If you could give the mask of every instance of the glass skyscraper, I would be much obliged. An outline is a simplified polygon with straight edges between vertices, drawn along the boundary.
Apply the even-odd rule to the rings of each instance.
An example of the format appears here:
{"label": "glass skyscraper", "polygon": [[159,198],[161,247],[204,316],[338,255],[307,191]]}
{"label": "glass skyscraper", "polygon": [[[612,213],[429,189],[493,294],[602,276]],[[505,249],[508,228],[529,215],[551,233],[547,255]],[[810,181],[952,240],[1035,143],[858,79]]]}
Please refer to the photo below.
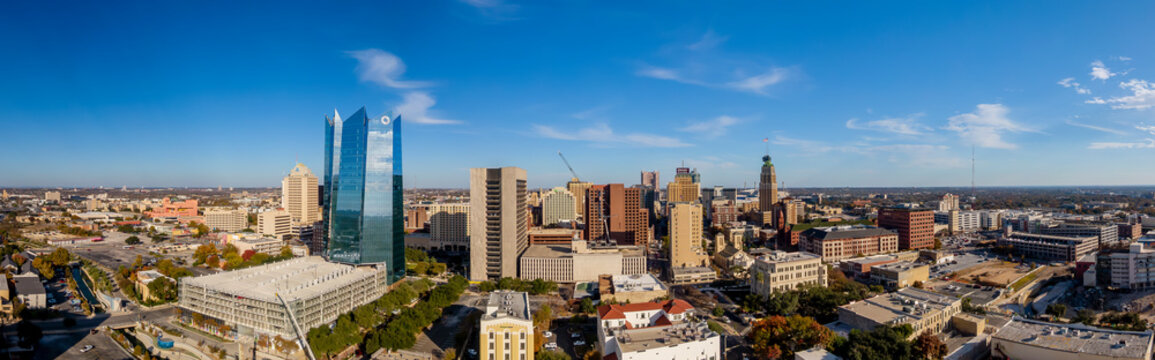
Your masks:
{"label": "glass skyscraper", "polygon": [[393,283],[405,276],[401,134],[400,117],[382,116],[378,118],[367,117],[364,107],[343,120],[335,113],[333,118],[326,118],[325,172],[323,201],[327,214],[323,217],[328,230],[326,256],[330,261],[358,265],[383,264],[388,267],[389,282]]}

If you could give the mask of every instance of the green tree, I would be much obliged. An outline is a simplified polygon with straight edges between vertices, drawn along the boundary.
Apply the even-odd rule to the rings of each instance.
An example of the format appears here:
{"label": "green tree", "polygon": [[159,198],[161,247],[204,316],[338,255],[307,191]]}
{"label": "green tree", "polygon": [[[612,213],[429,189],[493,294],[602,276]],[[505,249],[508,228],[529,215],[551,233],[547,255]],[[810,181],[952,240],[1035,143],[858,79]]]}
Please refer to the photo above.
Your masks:
{"label": "green tree", "polygon": [[596,309],[591,299],[587,297],[582,299],[580,302],[580,309],[582,313],[590,314],[595,313]]}
{"label": "green tree", "polygon": [[713,316],[718,317],[720,317],[724,315],[724,309],[720,306],[715,306],[712,311]]}
{"label": "green tree", "polygon": [[175,282],[164,277],[161,277],[154,280],[148,284],[149,294],[160,301],[166,302],[175,300],[177,295],[177,286]]}
{"label": "green tree", "polygon": [[913,359],[913,345],[906,338],[914,332],[908,323],[901,326],[885,326],[879,327],[869,332],[858,330],[852,330],[849,338],[844,349],[836,349],[835,354],[849,360],[863,360],[884,359],[907,360]]}
{"label": "green tree", "polygon": [[1047,306],[1045,313],[1057,317],[1064,317],[1068,307],[1064,304],[1058,303],[1052,303]]}
{"label": "green tree", "polygon": [[48,256],[53,265],[60,267],[66,266],[71,260],[71,255],[67,249],[62,248],[58,248],[48,255]]}
{"label": "green tree", "polygon": [[1096,319],[1096,314],[1093,310],[1089,309],[1083,309],[1076,311],[1076,316],[1070,320],[1071,323],[1081,323],[1087,325],[1093,325]]}
{"label": "green tree", "polygon": [[32,262],[32,266],[46,279],[50,279],[54,278],[55,274],[54,267],[52,263],[43,257],[35,257]]}
{"label": "green tree", "polygon": [[[454,348],[450,348],[445,351],[443,358],[445,360],[454,360],[458,357],[456,355],[456,351]],[[536,355],[535,358],[537,358]]]}
{"label": "green tree", "polygon": [[795,350],[803,350],[818,346],[828,346],[834,338],[834,333],[829,329],[816,322],[813,318],[794,315],[789,317],[777,316],[771,316],[758,321],[754,325],[747,336],[756,355],[769,359],[793,359]]}
{"label": "green tree", "polygon": [[543,350],[538,352],[533,356],[537,360],[568,360],[571,358],[567,355],[559,351],[551,350]]}

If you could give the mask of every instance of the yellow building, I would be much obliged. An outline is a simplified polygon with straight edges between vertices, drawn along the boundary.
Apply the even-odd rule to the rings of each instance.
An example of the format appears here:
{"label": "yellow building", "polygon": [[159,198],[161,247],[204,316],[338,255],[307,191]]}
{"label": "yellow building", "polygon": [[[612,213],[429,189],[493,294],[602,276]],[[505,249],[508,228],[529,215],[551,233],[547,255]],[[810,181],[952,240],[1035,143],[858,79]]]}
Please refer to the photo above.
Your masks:
{"label": "yellow building", "polygon": [[702,218],[702,205],[695,203],[677,203],[672,205],[670,212],[670,223],[669,227],[670,239],[670,260],[672,268],[708,266],[708,255],[702,245],[703,222]]}
{"label": "yellow building", "polygon": [[593,184],[589,182],[580,181],[576,178],[572,178],[570,182],[567,183],[567,189],[575,199],[575,211],[578,216],[581,216],[585,211],[585,206],[587,199],[587,194],[588,190]]}
{"label": "yellow building", "polygon": [[696,171],[692,172],[689,168],[682,167],[677,169],[674,181],[669,183],[667,187],[667,197],[669,203],[686,202],[698,203],[700,196],[700,184],[696,181],[698,177]]}
{"label": "yellow building", "polygon": [[529,306],[528,294],[524,292],[502,291],[497,291],[490,294],[485,311],[479,321],[479,359],[506,360],[532,360],[534,356],[534,330],[531,312]]}

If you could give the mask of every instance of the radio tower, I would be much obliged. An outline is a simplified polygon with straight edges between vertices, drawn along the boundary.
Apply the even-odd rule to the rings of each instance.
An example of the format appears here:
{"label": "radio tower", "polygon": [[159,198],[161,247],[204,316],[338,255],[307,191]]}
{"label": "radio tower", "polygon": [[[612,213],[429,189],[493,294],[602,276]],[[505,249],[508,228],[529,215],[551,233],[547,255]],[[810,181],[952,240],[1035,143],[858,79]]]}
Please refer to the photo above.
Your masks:
{"label": "radio tower", "polygon": [[976,146],[972,145],[972,200],[977,199],[976,195],[975,186],[975,147]]}

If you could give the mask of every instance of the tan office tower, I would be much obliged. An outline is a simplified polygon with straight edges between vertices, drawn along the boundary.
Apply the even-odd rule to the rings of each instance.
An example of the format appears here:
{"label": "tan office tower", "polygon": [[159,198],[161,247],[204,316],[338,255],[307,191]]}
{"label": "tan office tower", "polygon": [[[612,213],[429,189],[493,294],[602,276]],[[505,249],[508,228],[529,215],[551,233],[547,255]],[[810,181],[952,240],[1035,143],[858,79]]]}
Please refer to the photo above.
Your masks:
{"label": "tan office tower", "polygon": [[517,277],[517,256],[528,247],[528,217],[526,179],[526,170],[515,167],[501,168],[473,168],[470,172],[470,279],[480,281],[505,277]]}
{"label": "tan office tower", "polygon": [[291,214],[293,225],[301,225],[312,224],[320,220],[320,213],[318,187],[318,179],[304,164],[298,163],[291,171],[289,175],[283,178],[282,185],[282,207]]}
{"label": "tan office tower", "polygon": [[[572,178],[570,182],[567,183],[567,188],[571,194],[575,197],[575,210],[578,215],[584,215],[584,211],[586,207],[587,191],[593,184],[590,182],[586,182],[580,181],[576,178]],[[590,220],[582,218],[587,222]]]}
{"label": "tan office tower", "polygon": [[691,202],[695,203],[699,201],[700,195],[700,186],[696,172],[691,172],[690,168],[680,167],[676,169],[676,173],[674,181],[669,183],[667,187],[667,197],[669,203],[684,202]]}
{"label": "tan office tower", "polygon": [[763,157],[759,186],[759,210],[763,212],[771,211],[774,204],[778,202],[778,191],[774,167],[768,154]]}
{"label": "tan office tower", "polygon": [[660,175],[659,171],[641,171],[641,185],[651,187],[655,189],[658,189],[660,185]]}
{"label": "tan office tower", "polygon": [[258,233],[263,235],[270,236],[276,239],[283,240],[291,235],[291,214],[283,209],[264,211],[258,215]]}
{"label": "tan office tower", "polygon": [[576,198],[566,189],[559,187],[555,187],[544,194],[542,202],[542,225],[546,226],[558,223],[561,220],[577,220],[577,212],[573,209],[575,208]]}
{"label": "tan office tower", "polygon": [[612,240],[615,244],[645,246],[649,240],[649,221],[648,210],[640,206],[641,202],[642,188],[625,188],[623,184],[593,185],[588,189],[587,198],[587,205],[585,212],[586,226],[582,237],[587,240]]}
{"label": "tan office tower", "polygon": [[670,259],[672,268],[706,266],[707,255],[702,247],[703,216],[701,204],[683,202],[672,205],[670,212]]}

